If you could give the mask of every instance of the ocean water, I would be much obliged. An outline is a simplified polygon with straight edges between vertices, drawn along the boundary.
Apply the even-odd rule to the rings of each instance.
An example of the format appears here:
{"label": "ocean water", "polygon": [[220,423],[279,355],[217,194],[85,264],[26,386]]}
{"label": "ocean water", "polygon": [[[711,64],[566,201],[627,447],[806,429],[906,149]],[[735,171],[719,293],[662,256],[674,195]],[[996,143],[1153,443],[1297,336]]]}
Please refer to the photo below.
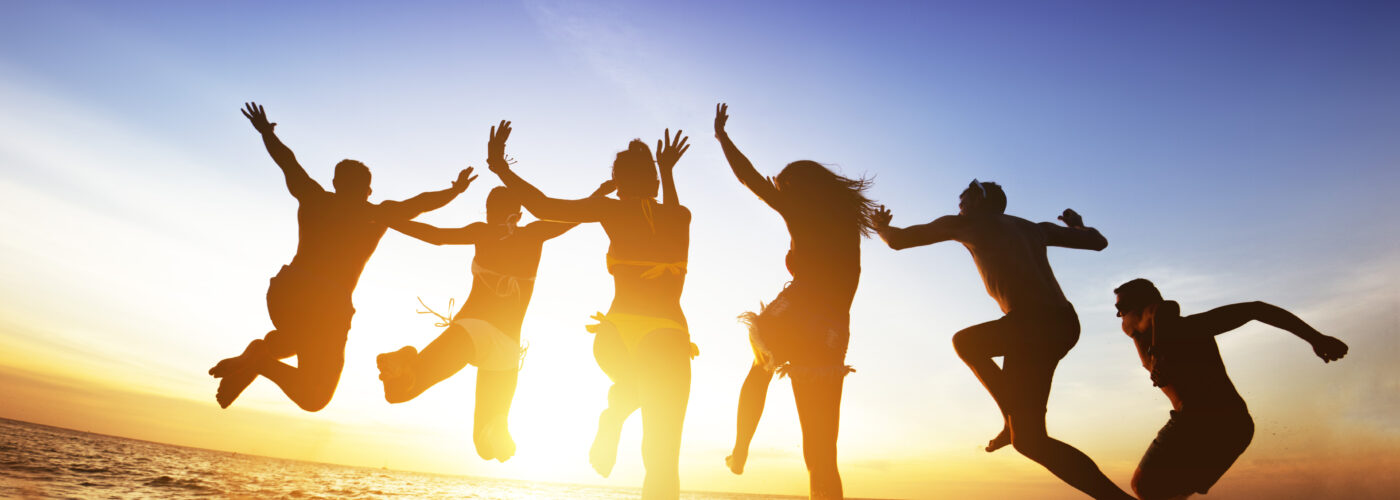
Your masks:
{"label": "ocean water", "polygon": [[[640,497],[639,489],[488,479],[355,467],[271,458],[156,443],[77,431],[0,418],[0,498],[94,498],[111,499],[250,498],[288,498],[299,499],[334,498],[372,499],[379,498],[548,499],[619,499]],[[681,498],[751,500],[783,497],[683,491]]]}

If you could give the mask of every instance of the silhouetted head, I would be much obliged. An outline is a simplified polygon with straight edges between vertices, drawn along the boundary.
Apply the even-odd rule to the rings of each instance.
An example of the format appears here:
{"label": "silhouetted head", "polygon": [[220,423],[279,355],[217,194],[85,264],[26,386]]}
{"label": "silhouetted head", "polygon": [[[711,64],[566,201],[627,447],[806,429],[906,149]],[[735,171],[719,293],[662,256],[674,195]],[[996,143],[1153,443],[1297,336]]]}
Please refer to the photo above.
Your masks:
{"label": "silhouetted head", "polygon": [[854,225],[862,235],[869,235],[873,230],[873,216],[877,209],[876,203],[866,197],[864,192],[871,184],[871,179],[852,179],[839,175],[817,162],[808,160],[801,160],[788,164],[773,181],[776,188],[788,198],[808,205],[810,210],[817,213],[833,213],[844,222]]}
{"label": "silhouetted head", "polygon": [[344,159],[336,165],[333,183],[336,195],[352,197],[356,199],[368,199],[371,192],[370,184],[371,180],[371,175],[367,166],[356,160]]}
{"label": "silhouetted head", "polygon": [[617,188],[617,194],[619,198],[656,198],[658,191],[659,181],[657,168],[650,149],[644,142],[638,139],[633,139],[629,144],[628,149],[618,153],[613,165],[612,176]]}
{"label": "silhouetted head", "polygon": [[1148,322],[1144,316],[1144,312],[1151,306],[1162,303],[1163,299],[1159,291],[1151,281],[1141,278],[1137,278],[1124,283],[1115,289],[1116,299],[1115,306],[1118,316],[1122,318],[1122,329],[1128,336],[1146,331]]}
{"label": "silhouetted head", "polygon": [[969,185],[960,195],[959,209],[961,215],[988,214],[1001,214],[1005,212],[1007,201],[1005,193],[999,185],[993,182],[980,182],[974,179]]}
{"label": "silhouetted head", "polygon": [[504,186],[499,186],[490,191],[486,199],[487,222],[493,224],[501,224],[509,222],[513,218],[517,220],[521,217],[521,202],[513,191]]}

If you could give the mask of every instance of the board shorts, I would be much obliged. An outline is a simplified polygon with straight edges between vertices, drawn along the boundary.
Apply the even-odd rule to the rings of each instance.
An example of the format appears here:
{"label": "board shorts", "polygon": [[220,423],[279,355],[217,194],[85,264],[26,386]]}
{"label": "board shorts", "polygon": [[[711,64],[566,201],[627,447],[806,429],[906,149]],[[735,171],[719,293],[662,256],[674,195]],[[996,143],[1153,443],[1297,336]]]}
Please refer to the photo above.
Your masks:
{"label": "board shorts", "polygon": [[274,326],[298,353],[308,349],[327,349],[333,344],[343,351],[354,312],[351,299],[353,290],[324,279],[320,276],[288,266],[283,266],[277,275],[271,278],[266,298],[270,318]]}
{"label": "board shorts", "polygon": [[745,312],[739,319],[748,325],[750,342],[757,363],[772,373],[797,377],[830,376],[841,377],[855,370],[844,363],[850,337],[848,309],[834,307],[806,288],[794,283],[786,287],[772,302],[761,306],[759,312]]}
{"label": "board shorts", "polygon": [[1246,410],[1213,413],[1205,412],[1189,413],[1173,410],[1167,423],[1152,442],[1139,463],[1135,478],[1140,488],[1150,488],[1159,494],[1178,495],[1196,493],[1205,494],[1223,475],[1250,444],[1254,430],[1253,421]]}

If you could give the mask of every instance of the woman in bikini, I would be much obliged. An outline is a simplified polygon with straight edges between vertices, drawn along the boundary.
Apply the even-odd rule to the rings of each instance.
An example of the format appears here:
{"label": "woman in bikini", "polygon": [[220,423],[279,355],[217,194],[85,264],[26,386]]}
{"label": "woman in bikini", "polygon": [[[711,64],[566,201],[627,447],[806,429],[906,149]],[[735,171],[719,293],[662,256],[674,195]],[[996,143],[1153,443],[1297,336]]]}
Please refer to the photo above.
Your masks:
{"label": "woman in bikini", "polygon": [[768,387],[775,373],[790,377],[803,435],[803,445],[811,498],[841,498],[843,494],[836,460],[840,402],[844,376],[853,370],[844,363],[849,337],[849,311],[860,276],[860,240],[872,234],[876,205],[863,194],[870,185],[869,180],[845,178],[812,161],[796,161],[786,166],[774,180],[765,179],[731,141],[726,131],[727,105],[718,104],[714,123],[715,133],[738,180],[782,216],[792,238],[785,262],[793,278],[774,300],[758,312],[740,316],[750,327],[750,340],[756,357],[741,390],[738,409],[736,441],[733,452],[725,461],[733,473],[742,474],[751,441],[763,409]]}
{"label": "woman in bikini", "polygon": [[[476,245],[476,253],[471,266],[473,278],[471,290],[466,302],[446,326],[446,330],[420,352],[411,346],[377,356],[387,402],[405,403],[470,364],[478,367],[473,437],[478,454],[485,460],[505,461],[513,456],[516,448],[508,429],[508,414],[516,387],[521,350],[521,326],[532,294],[543,243],[566,232],[578,224],[540,221],[519,227],[520,201],[507,187],[496,187],[487,196],[487,220],[458,228],[441,228],[413,221],[395,223],[391,227],[405,234],[433,244]],[[612,191],[611,183],[604,183],[592,196],[603,196]]]}
{"label": "woman in bikini", "polygon": [[[601,475],[608,476],[615,462],[617,443],[623,421],[639,408],[643,415],[643,462],[646,470],[643,499],[673,499],[679,496],[678,464],[683,423],[689,395],[691,373],[690,360],[696,352],[679,302],[685,279],[691,214],[677,199],[671,170],[688,147],[679,130],[673,141],[668,129],[664,141],[658,141],[657,162],[646,144],[637,139],[615,157],[611,174],[618,198],[597,197],[575,200],[551,199],[516,174],[504,157],[504,147],[511,130],[509,121],[501,121],[488,144],[488,164],[533,215],[543,220],[573,223],[599,222],[611,240],[606,262],[615,279],[615,296],[608,313],[595,316],[600,322],[588,329],[595,333],[594,352],[597,363],[614,383],[609,392],[609,405],[599,418],[599,429],[590,453],[590,462]],[[656,200],[659,183],[663,194],[660,204]]]}

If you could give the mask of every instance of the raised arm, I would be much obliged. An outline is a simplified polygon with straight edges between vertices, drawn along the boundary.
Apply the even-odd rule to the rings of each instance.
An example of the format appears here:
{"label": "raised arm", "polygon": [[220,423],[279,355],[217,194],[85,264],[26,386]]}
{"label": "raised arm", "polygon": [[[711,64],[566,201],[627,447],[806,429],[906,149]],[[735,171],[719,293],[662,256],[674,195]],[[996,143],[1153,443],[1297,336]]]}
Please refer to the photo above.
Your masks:
{"label": "raised arm", "polygon": [[280,141],[273,131],[277,123],[270,123],[262,106],[249,101],[241,111],[244,116],[249,120],[262,137],[267,151],[284,173],[285,180],[290,193],[299,200],[311,195],[324,194],[325,190],[313,179],[306,172],[296,159],[292,151]]}
{"label": "raised arm", "polygon": [[543,220],[576,223],[600,221],[606,212],[609,200],[604,196],[591,197],[579,200],[562,200],[548,197],[513,171],[504,154],[505,143],[511,131],[510,122],[502,120],[498,126],[492,127],[488,144],[488,168],[498,175],[504,184],[519,196],[522,205],[536,217]]}
{"label": "raised arm", "polygon": [[1264,302],[1257,301],[1227,305],[1187,317],[1193,328],[1209,335],[1217,335],[1236,329],[1252,320],[1256,320],[1289,332],[1306,341],[1312,346],[1315,354],[1326,362],[1341,359],[1348,351],[1347,345],[1337,338],[1322,334],[1289,311]]}
{"label": "raised arm", "polygon": [[715,134],[720,143],[726,158],[733,172],[742,184],[746,186],[764,202],[779,212],[783,211],[781,194],[776,188],[773,183],[761,175],[752,164],[736,147],[724,129],[728,119],[727,110],[727,104],[721,103],[716,106],[716,114],[714,122]]}
{"label": "raised arm", "polygon": [[1065,227],[1050,222],[1040,223],[1039,226],[1044,230],[1047,239],[1046,245],[1100,251],[1107,247],[1108,241],[1096,229],[1084,226],[1081,216],[1071,209],[1066,209],[1058,218],[1065,223]]}
{"label": "raised arm", "polygon": [[405,220],[414,218],[423,213],[441,208],[467,189],[471,182],[478,177],[472,174],[473,168],[469,167],[459,172],[458,177],[449,188],[438,191],[425,192],[403,201],[386,201],[380,204],[380,210],[385,214],[384,218],[388,220]]}
{"label": "raised arm", "polygon": [[657,160],[662,187],[662,205],[679,205],[672,173],[674,166],[689,147],[687,143],[688,137],[683,136],[683,130],[678,130],[673,143],[668,127],[665,132],[665,140],[658,140],[657,149]]}
{"label": "raised arm", "polygon": [[[580,224],[576,222],[563,222],[540,220],[531,223],[527,226],[531,232],[535,234],[542,241],[551,239],[560,236]],[[597,197],[604,197],[615,190],[615,184],[610,180],[602,183],[597,190],[590,194],[590,198]]]}
{"label": "raised arm", "polygon": [[897,250],[936,243],[949,240],[955,240],[957,233],[963,222],[959,216],[944,216],[925,224],[911,226],[904,228],[891,226],[892,213],[882,205],[878,210],[875,216],[875,227],[882,240],[891,248]]}
{"label": "raised arm", "polygon": [[475,244],[481,241],[501,237],[503,232],[500,226],[476,222],[460,228],[441,228],[420,222],[408,220],[391,222],[389,226],[404,234],[434,245],[462,245]]}

